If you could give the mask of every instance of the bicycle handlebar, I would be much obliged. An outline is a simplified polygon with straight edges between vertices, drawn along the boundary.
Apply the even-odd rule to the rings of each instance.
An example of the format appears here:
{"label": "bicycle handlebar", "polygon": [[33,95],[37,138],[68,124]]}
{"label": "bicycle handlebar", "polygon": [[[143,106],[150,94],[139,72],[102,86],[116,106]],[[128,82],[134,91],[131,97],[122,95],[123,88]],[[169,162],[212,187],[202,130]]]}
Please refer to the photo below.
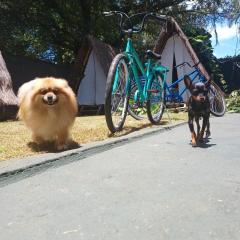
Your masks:
{"label": "bicycle handlebar", "polygon": [[[120,15],[120,21],[119,25],[122,32],[125,33],[138,33],[142,31],[144,27],[145,22],[147,18],[153,18],[163,22],[164,21],[165,23],[166,19],[166,16],[162,15],[158,15],[154,13],[145,13],[147,12],[134,14],[130,16],[129,17],[126,13],[119,11],[111,11],[109,12],[104,12],[102,13],[106,16]],[[134,27],[132,22],[132,18],[133,18],[139,15],[142,15],[145,14],[142,20],[141,25],[139,28]],[[123,29],[123,17],[126,17],[128,21],[130,24],[131,28],[129,29]]]}
{"label": "bicycle handlebar", "polygon": [[116,15],[120,15],[121,19],[120,17],[120,21],[119,25],[121,30],[122,30],[123,18],[124,15],[128,20],[132,27],[132,23],[130,18],[126,13],[119,11],[111,11],[109,12],[103,12],[103,13],[106,17]]}
{"label": "bicycle handlebar", "polygon": [[184,66],[186,63],[190,68],[197,67],[195,66],[199,65],[200,61],[198,63],[191,66],[189,62],[184,62],[180,64],[179,64],[176,66],[174,67],[177,68],[181,66]]}

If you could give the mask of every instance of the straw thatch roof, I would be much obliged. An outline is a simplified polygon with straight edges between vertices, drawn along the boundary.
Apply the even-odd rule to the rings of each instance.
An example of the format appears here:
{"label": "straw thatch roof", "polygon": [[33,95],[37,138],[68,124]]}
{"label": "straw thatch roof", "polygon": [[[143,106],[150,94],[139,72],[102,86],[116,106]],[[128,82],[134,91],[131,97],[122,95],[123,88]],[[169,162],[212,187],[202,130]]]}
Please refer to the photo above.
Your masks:
{"label": "straw thatch roof", "polygon": [[11,77],[6,66],[6,64],[2,56],[1,51],[0,52],[0,120],[4,120],[6,119],[15,117],[15,116],[17,109],[17,98],[13,91]]}

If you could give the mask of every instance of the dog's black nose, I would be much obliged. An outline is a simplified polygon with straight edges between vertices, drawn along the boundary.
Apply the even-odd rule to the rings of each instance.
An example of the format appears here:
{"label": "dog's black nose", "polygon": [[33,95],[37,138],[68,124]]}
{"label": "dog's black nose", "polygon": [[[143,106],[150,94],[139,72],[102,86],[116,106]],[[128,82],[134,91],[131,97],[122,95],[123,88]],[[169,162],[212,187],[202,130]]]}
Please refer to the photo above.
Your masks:
{"label": "dog's black nose", "polygon": [[47,100],[50,102],[54,101],[53,100],[53,95],[52,97],[51,95],[47,97]]}

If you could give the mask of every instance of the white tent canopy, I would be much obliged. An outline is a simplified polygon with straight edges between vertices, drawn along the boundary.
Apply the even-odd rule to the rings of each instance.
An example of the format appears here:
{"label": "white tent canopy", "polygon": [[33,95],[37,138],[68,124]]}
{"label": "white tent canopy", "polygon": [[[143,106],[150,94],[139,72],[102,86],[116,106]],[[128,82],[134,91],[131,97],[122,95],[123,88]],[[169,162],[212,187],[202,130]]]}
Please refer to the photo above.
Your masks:
{"label": "white tent canopy", "polygon": [[78,105],[83,106],[97,106],[105,104],[105,90],[108,71],[111,63],[115,55],[115,53],[112,47],[90,36],[88,36],[80,49],[77,57],[75,63],[75,69],[78,69],[81,76],[78,82],[75,83],[75,91],[77,95]]}
{"label": "white tent canopy", "polygon": [[[170,84],[178,79],[174,79],[173,78],[173,63],[175,62],[176,66],[184,62],[188,62],[192,66],[197,64],[200,71],[206,79],[210,79],[209,75],[203,65],[199,63],[199,59],[196,54],[186,36],[181,29],[177,23],[173,18],[169,18],[166,26],[161,32],[158,40],[155,46],[154,51],[162,54],[161,62],[163,66],[168,66],[169,70],[167,77],[167,83]],[[185,75],[190,73],[195,70],[186,64],[176,69],[178,78],[179,79]],[[182,92],[185,87],[184,81],[178,82],[178,92]],[[189,92],[185,91],[182,96],[185,103],[189,97]]]}
{"label": "white tent canopy", "polygon": [[93,50],[91,53],[88,59],[87,65],[85,69],[84,76],[78,89],[77,96],[78,104],[81,105],[100,105],[104,104],[104,96],[105,92],[106,80],[107,77],[104,72]]}
{"label": "white tent canopy", "polygon": [[[174,81],[177,79],[173,79],[173,73],[172,69],[173,69],[174,56],[176,65],[178,65],[184,62],[188,62],[191,66],[195,64],[194,63],[182,40],[178,35],[173,35],[175,36],[170,37],[167,42],[164,49],[163,50],[162,55],[161,62],[164,66],[168,66],[170,70],[167,76],[167,83],[170,84]],[[194,70],[195,69],[191,68],[187,65],[183,65],[182,67],[177,67],[177,72],[178,78],[190,73],[190,72]],[[185,86],[183,81],[182,81],[178,83],[178,88],[180,93],[185,87]],[[182,97],[185,103],[189,97],[189,92],[185,91],[182,96]]]}

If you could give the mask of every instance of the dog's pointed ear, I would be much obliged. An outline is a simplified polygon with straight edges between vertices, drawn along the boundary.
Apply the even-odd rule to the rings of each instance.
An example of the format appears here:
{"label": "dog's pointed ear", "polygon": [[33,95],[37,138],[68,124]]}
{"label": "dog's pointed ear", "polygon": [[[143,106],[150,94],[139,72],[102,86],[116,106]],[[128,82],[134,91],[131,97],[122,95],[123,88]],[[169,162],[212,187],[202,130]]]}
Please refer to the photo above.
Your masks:
{"label": "dog's pointed ear", "polygon": [[192,85],[192,82],[189,76],[187,75],[185,75],[184,78],[184,82],[187,88],[190,89],[191,89]]}
{"label": "dog's pointed ear", "polygon": [[208,88],[210,87],[211,83],[214,78],[214,76],[212,73],[210,77],[205,83],[205,87]]}

